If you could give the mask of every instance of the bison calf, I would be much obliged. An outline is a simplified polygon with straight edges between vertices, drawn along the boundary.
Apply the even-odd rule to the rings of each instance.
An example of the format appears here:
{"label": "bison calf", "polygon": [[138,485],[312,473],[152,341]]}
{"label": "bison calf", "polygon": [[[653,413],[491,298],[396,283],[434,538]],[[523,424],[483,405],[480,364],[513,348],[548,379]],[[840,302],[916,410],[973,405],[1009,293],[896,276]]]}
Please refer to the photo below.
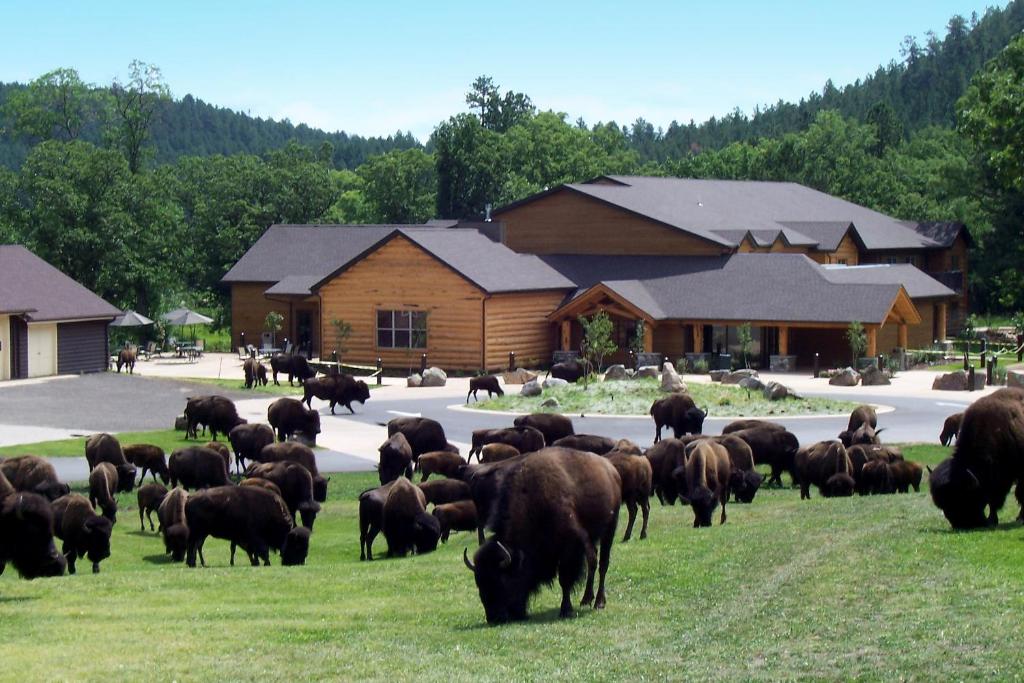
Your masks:
{"label": "bison calf", "polygon": [[106,462],[101,462],[89,474],[89,501],[94,509],[98,505],[103,515],[113,523],[116,522],[117,503],[114,496],[118,488],[118,475],[114,466]]}
{"label": "bison calf", "polygon": [[645,457],[616,450],[611,452],[606,456],[619,474],[621,481],[622,502],[627,506],[629,517],[622,543],[630,540],[637,513],[638,505],[642,512],[642,526],[639,537],[642,540],[647,538],[648,521],[650,509],[650,504],[649,500],[652,488],[652,468],[649,460]]}
{"label": "bison calf", "polygon": [[838,441],[822,441],[798,451],[795,461],[796,470],[801,489],[801,499],[810,499],[810,485],[815,485],[823,497],[837,497],[854,495],[855,483],[853,476],[853,466],[843,444]]}
{"label": "bison calf", "polygon": [[78,494],[69,494],[58,499],[52,503],[54,518],[54,532],[64,541],[62,549],[65,555],[69,574],[75,574],[75,564],[78,557],[86,557],[92,564],[93,574],[100,571],[99,563],[110,556],[110,538],[112,530],[112,524],[110,520],[95,513],[87,498]]}
{"label": "bison calf", "polygon": [[162,485],[154,482],[140,487],[137,492],[137,501],[139,510],[140,526],[140,530],[144,532],[145,528],[144,517],[148,520],[151,531],[154,529],[151,514],[157,510],[167,494],[167,489]]}
{"label": "bison calf", "polygon": [[169,481],[169,474],[164,450],[158,446],[150,444],[133,444],[124,448],[123,452],[126,460],[142,471],[137,484],[141,486],[148,471],[155,482],[158,474],[165,486]]}
{"label": "bison calf", "polygon": [[440,536],[438,521],[425,511],[426,500],[423,492],[404,478],[399,478],[392,485],[383,506],[382,530],[388,545],[388,556],[402,557],[414,550],[418,555],[435,550]]}
{"label": "bison calf", "polygon": [[418,469],[422,476],[421,481],[426,481],[431,474],[439,474],[447,478],[455,478],[462,467],[466,465],[466,461],[456,453],[445,451],[436,451],[421,455],[417,461],[414,470]]}
{"label": "bison calf", "polygon": [[477,392],[481,390],[487,391],[489,400],[492,395],[503,396],[504,392],[500,386],[498,379],[495,375],[484,375],[482,376],[474,377],[470,379],[466,402],[468,405],[470,396],[474,397],[474,400],[478,400]]}
{"label": "bison calf", "polygon": [[475,531],[477,527],[477,517],[475,505],[471,500],[462,500],[455,502],[442,504],[434,507],[431,514],[438,520],[442,543],[446,543],[452,531]]}
{"label": "bison calf", "polygon": [[173,561],[180,562],[184,560],[186,555],[188,539],[188,527],[185,515],[185,505],[189,495],[183,488],[173,488],[164,498],[158,508],[159,529],[162,533],[165,546],[165,552],[171,555]]}

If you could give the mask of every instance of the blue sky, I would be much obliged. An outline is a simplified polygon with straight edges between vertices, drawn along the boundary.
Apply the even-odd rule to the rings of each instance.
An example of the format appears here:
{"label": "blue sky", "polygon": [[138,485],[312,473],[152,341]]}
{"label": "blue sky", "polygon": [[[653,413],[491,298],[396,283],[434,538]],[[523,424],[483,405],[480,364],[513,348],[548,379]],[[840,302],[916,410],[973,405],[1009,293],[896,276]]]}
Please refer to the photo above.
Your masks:
{"label": "blue sky", "polygon": [[755,105],[796,99],[822,87],[828,77],[839,86],[873,71],[878,64],[898,59],[903,36],[914,35],[922,42],[929,29],[943,36],[949,16],[982,13],[988,3],[972,0],[861,0],[604,3],[600,2],[365,2],[161,2],[0,0],[0,81],[27,81],[55,67],[75,67],[86,81],[100,84],[125,75],[129,61],[137,58],[158,65],[176,98],[190,93],[208,102],[257,115],[370,136],[407,129],[424,141],[438,122],[465,109],[464,94],[475,77],[486,73],[504,88],[527,93],[539,108],[567,112],[571,119],[628,123],[641,116],[658,126],[728,113],[737,107],[749,112]]}

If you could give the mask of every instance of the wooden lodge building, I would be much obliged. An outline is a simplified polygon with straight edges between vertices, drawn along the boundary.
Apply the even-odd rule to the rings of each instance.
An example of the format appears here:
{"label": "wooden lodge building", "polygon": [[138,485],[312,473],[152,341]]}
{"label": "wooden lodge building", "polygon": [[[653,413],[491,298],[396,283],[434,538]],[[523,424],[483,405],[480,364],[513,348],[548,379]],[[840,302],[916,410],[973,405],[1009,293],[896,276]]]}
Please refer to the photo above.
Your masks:
{"label": "wooden lodge building", "polygon": [[548,364],[553,351],[578,349],[581,333],[576,317],[604,310],[614,319],[616,342],[624,350],[639,320],[645,324],[645,348],[671,357],[738,350],[737,325],[752,324],[755,357],[766,367],[772,360],[808,365],[816,351],[825,365],[850,362],[844,334],[851,320],[861,321],[868,334],[868,356],[898,348],[923,348],[957,330],[967,313],[966,267],[971,240],[963,224],[902,221],[794,183],[607,176],[584,183],[562,185],[498,209],[491,223],[434,221],[421,225],[273,225],[222,279],[231,288],[233,341],[258,343],[268,311],[284,314],[284,335],[326,358],[339,347],[336,321],[347,321],[353,328],[342,355],[347,362],[371,364],[380,357],[387,367],[417,367],[424,352],[432,364],[454,370],[500,369],[514,350],[521,365]]}

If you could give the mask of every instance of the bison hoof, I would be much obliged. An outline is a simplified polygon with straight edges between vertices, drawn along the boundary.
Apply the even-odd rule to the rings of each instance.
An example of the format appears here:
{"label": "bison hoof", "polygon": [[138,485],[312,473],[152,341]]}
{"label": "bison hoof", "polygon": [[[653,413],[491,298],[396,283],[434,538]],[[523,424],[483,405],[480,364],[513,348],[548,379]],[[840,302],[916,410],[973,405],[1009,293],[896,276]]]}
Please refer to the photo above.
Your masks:
{"label": "bison hoof", "polygon": [[92,567],[92,571],[95,575],[96,574],[100,573],[100,567],[98,563],[94,563]]}
{"label": "bison hoof", "polygon": [[581,607],[585,607],[590,605],[594,601],[594,597],[592,593],[585,593],[580,602]]}
{"label": "bison hoof", "polygon": [[600,609],[604,609],[606,605],[606,600],[604,595],[599,595],[596,600],[594,604],[594,609],[596,610]]}

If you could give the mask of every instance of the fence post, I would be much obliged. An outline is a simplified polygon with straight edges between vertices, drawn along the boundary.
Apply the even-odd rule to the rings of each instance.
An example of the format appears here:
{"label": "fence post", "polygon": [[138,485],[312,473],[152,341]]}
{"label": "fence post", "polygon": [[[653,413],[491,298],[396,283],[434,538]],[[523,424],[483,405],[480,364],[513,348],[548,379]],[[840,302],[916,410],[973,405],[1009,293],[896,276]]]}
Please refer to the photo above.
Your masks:
{"label": "fence post", "polygon": [[421,354],[420,374],[422,375],[425,371],[427,367],[427,353]]}
{"label": "fence post", "polygon": [[974,391],[975,381],[975,369],[973,364],[969,366],[968,373],[968,391]]}
{"label": "fence post", "polygon": [[508,370],[510,373],[515,371],[515,351],[510,351],[509,353]]}
{"label": "fence post", "polygon": [[818,352],[815,352],[814,354],[813,373],[812,378],[816,379],[819,375],[819,370],[820,356]]}
{"label": "fence post", "polygon": [[379,356],[376,361],[377,377],[377,386],[382,386],[382,373],[383,369],[382,360]]}

